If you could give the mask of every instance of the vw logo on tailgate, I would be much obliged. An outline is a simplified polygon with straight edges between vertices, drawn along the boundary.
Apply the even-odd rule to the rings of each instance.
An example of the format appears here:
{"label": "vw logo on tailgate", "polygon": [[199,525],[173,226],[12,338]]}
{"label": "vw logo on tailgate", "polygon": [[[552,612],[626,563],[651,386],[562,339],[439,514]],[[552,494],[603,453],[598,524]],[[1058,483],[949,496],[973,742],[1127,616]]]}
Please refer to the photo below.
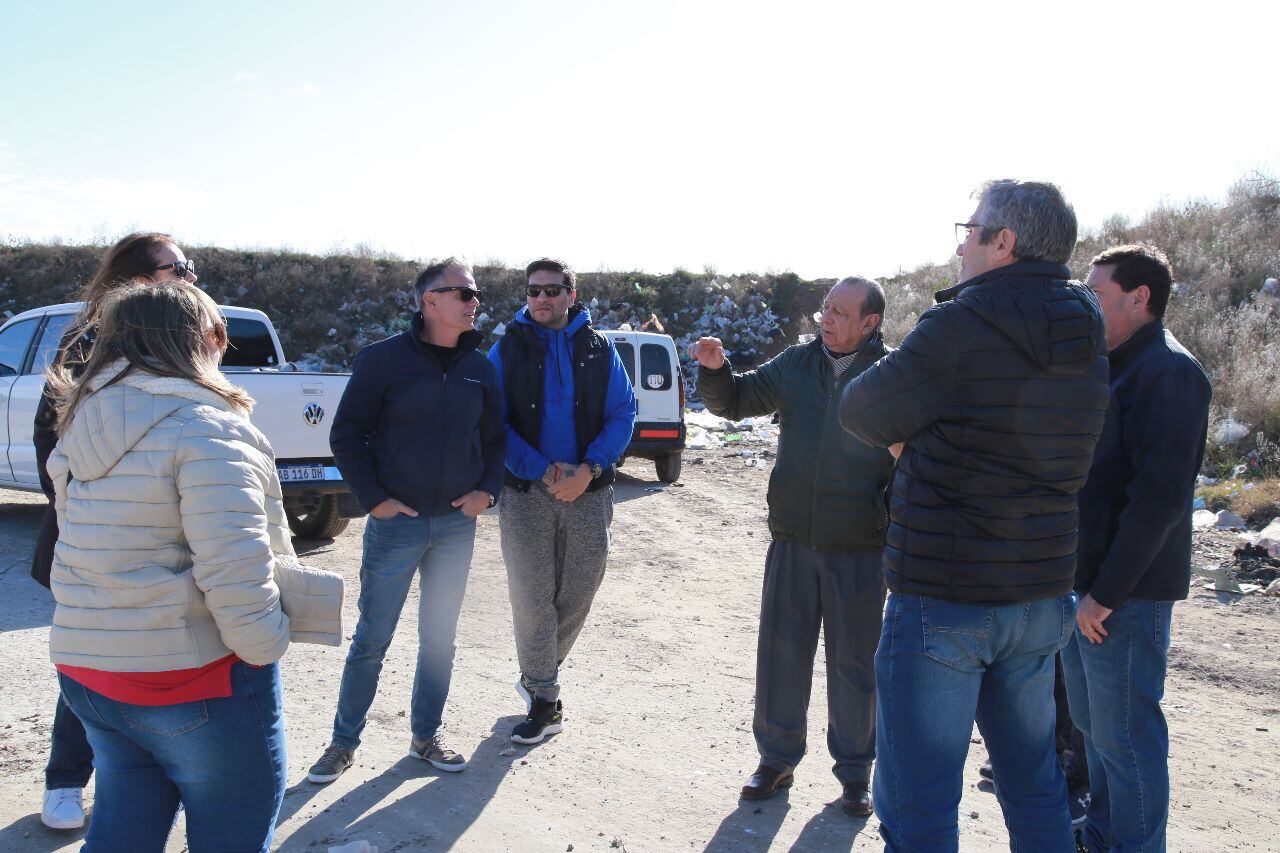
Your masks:
{"label": "vw logo on tailgate", "polygon": [[311,403],[304,410],[303,416],[305,421],[312,426],[316,426],[320,424],[324,417],[324,410],[319,404]]}

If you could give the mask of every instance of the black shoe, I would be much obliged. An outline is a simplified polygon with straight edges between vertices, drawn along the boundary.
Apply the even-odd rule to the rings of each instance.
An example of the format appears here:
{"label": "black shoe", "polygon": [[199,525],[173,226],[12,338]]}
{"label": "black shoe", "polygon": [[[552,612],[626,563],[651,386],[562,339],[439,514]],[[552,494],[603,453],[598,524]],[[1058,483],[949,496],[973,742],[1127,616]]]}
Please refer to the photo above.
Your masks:
{"label": "black shoe", "polygon": [[513,742],[524,744],[535,744],[541,742],[548,735],[560,733],[563,729],[562,705],[560,701],[553,702],[535,697],[527,718],[513,728],[511,738]]}
{"label": "black shoe", "polygon": [[743,786],[740,793],[743,798],[755,800],[760,800],[772,797],[779,789],[790,787],[793,783],[793,775],[789,772],[785,773],[764,765],[760,765],[753,774],[747,784]]}
{"label": "black shoe", "polygon": [[857,783],[844,784],[841,799],[841,805],[846,812],[855,816],[868,816],[872,814],[873,808],[871,796],[866,785]]}
{"label": "black shoe", "polygon": [[979,767],[979,775],[982,780],[994,784],[994,774],[991,762],[988,760],[982,763]]}

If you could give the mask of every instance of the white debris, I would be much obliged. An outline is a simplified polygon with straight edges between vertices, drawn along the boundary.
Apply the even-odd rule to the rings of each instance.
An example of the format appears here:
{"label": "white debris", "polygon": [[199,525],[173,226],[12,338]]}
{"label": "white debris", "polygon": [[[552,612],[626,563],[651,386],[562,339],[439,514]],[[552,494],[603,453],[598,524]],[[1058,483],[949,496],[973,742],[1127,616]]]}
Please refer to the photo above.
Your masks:
{"label": "white debris", "polygon": [[1203,528],[1213,526],[1216,522],[1216,514],[1210,511],[1201,509],[1194,512],[1192,518],[1193,527],[1198,528]]}
{"label": "white debris", "polygon": [[1246,524],[1243,518],[1227,510],[1223,510],[1218,512],[1215,518],[1215,525],[1217,529],[1226,530],[1234,530],[1246,528]]}
{"label": "white debris", "polygon": [[379,848],[364,840],[359,840],[340,845],[328,847],[328,853],[379,853]]}
{"label": "white debris", "polygon": [[1215,444],[1232,444],[1246,437],[1250,433],[1250,428],[1228,416],[1216,424],[1213,440]]}
{"label": "white debris", "polygon": [[1255,544],[1267,550],[1268,554],[1274,558],[1280,558],[1280,518],[1274,518],[1267,527],[1260,532]]}

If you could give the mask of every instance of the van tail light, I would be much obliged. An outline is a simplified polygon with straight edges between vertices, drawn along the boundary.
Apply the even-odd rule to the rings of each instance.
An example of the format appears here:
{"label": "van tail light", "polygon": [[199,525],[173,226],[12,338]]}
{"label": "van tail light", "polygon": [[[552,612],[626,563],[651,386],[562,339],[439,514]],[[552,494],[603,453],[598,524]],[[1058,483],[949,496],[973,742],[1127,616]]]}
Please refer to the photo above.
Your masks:
{"label": "van tail light", "polygon": [[685,407],[686,399],[685,382],[683,374],[683,371],[678,369],[677,374],[679,378],[679,409],[682,416]]}
{"label": "van tail light", "polygon": [[681,436],[679,429],[640,429],[638,438],[650,438],[677,439]]}

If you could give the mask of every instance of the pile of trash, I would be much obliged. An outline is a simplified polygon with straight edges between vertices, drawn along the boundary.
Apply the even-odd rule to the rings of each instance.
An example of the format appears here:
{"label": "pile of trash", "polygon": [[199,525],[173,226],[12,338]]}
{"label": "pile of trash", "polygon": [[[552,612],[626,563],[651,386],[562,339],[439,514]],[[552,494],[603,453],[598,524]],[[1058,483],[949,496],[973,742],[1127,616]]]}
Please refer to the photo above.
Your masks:
{"label": "pile of trash", "polygon": [[762,464],[761,460],[773,458],[776,454],[779,428],[771,416],[752,417],[735,422],[712,414],[704,410],[695,410],[691,408],[685,415],[687,430],[686,447],[693,450],[704,450],[729,449],[729,455],[740,457],[748,467]]}
{"label": "pile of trash", "polygon": [[1241,531],[1236,534],[1242,543],[1231,551],[1230,559],[1222,561],[1216,569],[1197,567],[1194,573],[1205,580],[1205,588],[1214,591],[1245,595],[1258,592],[1272,596],[1280,596],[1280,518],[1273,519],[1267,527],[1257,532],[1246,531],[1243,519],[1225,510],[1216,514],[1203,510],[1197,510],[1192,518],[1194,526],[1203,530],[1212,527],[1219,531]]}

